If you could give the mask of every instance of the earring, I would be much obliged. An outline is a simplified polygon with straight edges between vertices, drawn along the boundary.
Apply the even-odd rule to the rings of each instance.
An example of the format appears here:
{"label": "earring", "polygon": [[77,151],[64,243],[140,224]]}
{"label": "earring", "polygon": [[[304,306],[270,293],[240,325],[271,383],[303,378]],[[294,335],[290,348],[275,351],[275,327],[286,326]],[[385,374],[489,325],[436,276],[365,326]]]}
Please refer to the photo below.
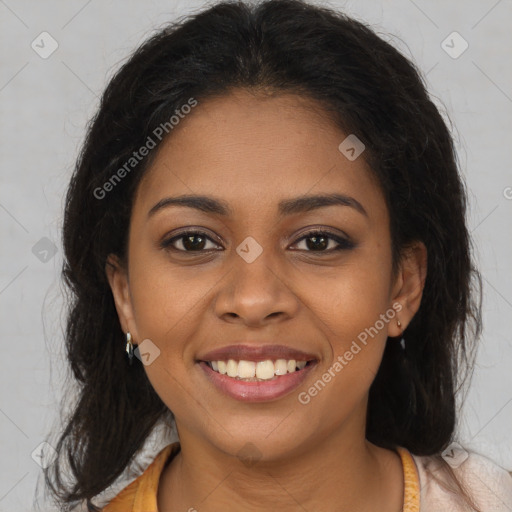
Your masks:
{"label": "earring", "polygon": [[[402,350],[406,351],[405,350],[405,339],[403,336],[403,330],[401,333],[401,338],[400,343]],[[400,320],[397,319],[397,324],[398,328],[401,328],[402,324],[401,324]]]}
{"label": "earring", "polygon": [[126,345],[125,350],[128,356],[130,366],[131,364],[132,366],[133,354],[133,350],[132,337],[129,331],[126,334]]}

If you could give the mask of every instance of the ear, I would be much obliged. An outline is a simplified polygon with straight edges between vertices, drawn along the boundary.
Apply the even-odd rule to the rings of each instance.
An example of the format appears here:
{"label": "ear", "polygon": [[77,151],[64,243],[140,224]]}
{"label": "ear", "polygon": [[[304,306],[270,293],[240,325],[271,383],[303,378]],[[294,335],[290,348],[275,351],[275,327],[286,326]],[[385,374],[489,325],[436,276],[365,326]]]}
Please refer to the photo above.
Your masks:
{"label": "ear", "polygon": [[396,337],[400,336],[412,319],[420,307],[427,271],[427,250],[425,246],[422,242],[415,242],[402,251],[402,256],[392,292],[392,303],[397,312],[396,319],[400,322],[401,326],[399,328],[397,322],[390,323],[387,336]]}
{"label": "ear", "polygon": [[110,254],[107,259],[105,267],[105,271],[111,288],[114,299],[117,312],[122,329],[125,333],[130,332],[134,340],[138,339],[134,316],[133,308],[129,286],[128,275],[127,270],[116,255]]}

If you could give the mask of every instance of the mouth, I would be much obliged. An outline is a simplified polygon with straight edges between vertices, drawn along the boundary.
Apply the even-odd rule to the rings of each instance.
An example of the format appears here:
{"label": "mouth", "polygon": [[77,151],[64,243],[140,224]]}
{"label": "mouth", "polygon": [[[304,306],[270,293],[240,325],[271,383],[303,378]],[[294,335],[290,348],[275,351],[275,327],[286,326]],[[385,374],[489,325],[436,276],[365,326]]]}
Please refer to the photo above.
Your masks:
{"label": "mouth", "polygon": [[289,394],[295,389],[302,384],[310,372],[318,364],[318,359],[313,355],[280,346],[252,347],[239,345],[223,348],[206,354],[196,361],[210,384],[226,395],[237,400],[249,402],[259,402],[275,400]]}

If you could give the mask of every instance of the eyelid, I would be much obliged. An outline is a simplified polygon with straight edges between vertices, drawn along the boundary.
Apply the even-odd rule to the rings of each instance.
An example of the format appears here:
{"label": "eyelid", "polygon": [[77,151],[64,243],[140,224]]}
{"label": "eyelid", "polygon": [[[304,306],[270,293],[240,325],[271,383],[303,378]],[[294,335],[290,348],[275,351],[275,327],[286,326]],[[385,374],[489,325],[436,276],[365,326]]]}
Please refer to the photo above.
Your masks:
{"label": "eyelid", "polygon": [[291,245],[292,246],[297,244],[307,238],[317,235],[322,235],[326,237],[335,241],[338,245],[336,248],[323,251],[305,251],[318,254],[323,253],[329,253],[338,250],[345,249],[354,248],[356,245],[349,236],[344,233],[342,234],[336,233],[331,230],[327,228],[319,227],[313,227],[315,228],[310,228],[306,231],[302,232],[295,240]]}
{"label": "eyelid", "polygon": [[175,248],[172,243],[187,235],[198,235],[203,237],[215,244],[222,247],[224,249],[219,241],[219,238],[211,235],[203,228],[186,227],[173,233],[170,237],[168,235],[164,236],[162,240],[159,244],[161,248],[168,250],[172,250],[183,253],[198,253],[210,251],[218,251],[222,249],[204,249],[200,251],[186,251]]}

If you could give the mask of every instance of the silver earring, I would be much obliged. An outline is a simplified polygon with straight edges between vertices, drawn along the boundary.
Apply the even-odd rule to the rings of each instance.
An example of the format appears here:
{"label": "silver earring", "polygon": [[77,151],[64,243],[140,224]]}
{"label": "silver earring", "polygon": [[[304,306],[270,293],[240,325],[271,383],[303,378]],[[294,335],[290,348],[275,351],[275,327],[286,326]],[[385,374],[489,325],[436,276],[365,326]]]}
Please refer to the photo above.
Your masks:
{"label": "silver earring", "polygon": [[[400,343],[402,350],[406,351],[405,350],[405,338],[403,336],[403,332],[402,330]],[[402,324],[401,324],[400,320],[397,319],[397,324],[398,328],[401,328]]]}
{"label": "silver earring", "polygon": [[128,356],[130,366],[131,364],[132,366],[133,354],[133,350],[132,337],[129,331],[126,334],[126,345],[125,350]]}

